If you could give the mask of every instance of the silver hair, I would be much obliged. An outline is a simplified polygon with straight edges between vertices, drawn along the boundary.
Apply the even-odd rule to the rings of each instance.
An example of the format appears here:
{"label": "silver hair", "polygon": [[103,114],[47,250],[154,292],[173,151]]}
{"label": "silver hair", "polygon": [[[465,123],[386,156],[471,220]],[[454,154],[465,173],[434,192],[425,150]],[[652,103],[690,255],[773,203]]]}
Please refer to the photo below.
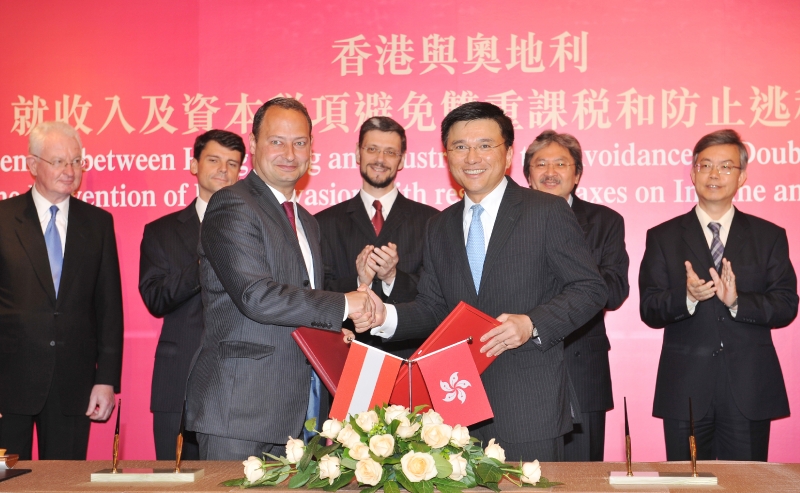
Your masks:
{"label": "silver hair", "polygon": [[41,155],[44,145],[44,141],[47,135],[51,133],[59,133],[68,138],[73,138],[77,141],[80,148],[83,149],[82,143],[78,131],[68,124],[60,121],[46,121],[40,123],[34,127],[29,136],[28,145],[28,152],[33,155]]}

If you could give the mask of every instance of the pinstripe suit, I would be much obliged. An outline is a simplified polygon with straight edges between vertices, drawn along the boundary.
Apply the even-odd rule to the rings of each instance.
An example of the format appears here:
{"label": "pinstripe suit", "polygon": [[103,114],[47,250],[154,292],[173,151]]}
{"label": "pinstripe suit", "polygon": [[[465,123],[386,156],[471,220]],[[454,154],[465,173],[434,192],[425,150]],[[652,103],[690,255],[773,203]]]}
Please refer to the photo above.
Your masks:
{"label": "pinstripe suit", "polygon": [[[205,327],[200,349],[187,383],[187,427],[200,433],[228,438],[284,445],[288,436],[297,437],[301,431],[308,403],[311,366],[289,334],[299,325],[339,331],[345,310],[344,294],[312,290],[297,237],[273,193],[259,176],[252,172],[245,179],[215,193],[210,200],[202,226],[199,250],[201,262],[200,269]],[[323,286],[323,271],[318,224],[308,212],[298,206],[298,219],[306,234],[312,253],[316,286]]]}
{"label": "pinstripe suit", "polygon": [[[546,440],[562,436],[572,428],[570,405],[574,397],[563,359],[563,339],[601,310],[606,300],[606,287],[598,272],[576,220],[563,198],[520,187],[507,176],[508,183],[493,229],[486,254],[480,288],[480,295],[476,294],[467,257],[462,222],[464,204],[463,199],[430,220],[426,231],[423,272],[418,285],[419,294],[414,302],[397,305],[398,324],[396,337],[419,337],[430,333],[461,300],[465,301],[495,318],[503,313],[528,315],[537,328],[541,344],[529,341],[518,348],[502,353],[481,376],[496,418],[490,424],[500,443],[516,443]],[[481,427],[473,431],[481,436]],[[522,457],[531,461],[537,457]],[[577,412],[577,402],[572,402]]]}
{"label": "pinstripe suit", "polygon": [[[203,325],[197,249],[200,233],[200,222],[197,214],[196,200],[183,210],[169,214],[146,225],[141,245],[139,290],[145,304],[152,315],[164,318],[163,325],[156,350],[152,381],[150,410],[154,413],[154,434],[156,445],[156,455],[159,460],[169,460],[175,456],[175,439],[179,430],[188,373],[192,358],[199,346]],[[192,444],[185,441],[183,458],[191,460],[199,458],[196,442]]]}
{"label": "pinstripe suit", "polygon": [[[376,234],[360,195],[322,211],[315,216],[320,225],[325,269],[325,289],[345,293],[357,288],[358,275],[355,263],[358,255],[366,245],[382,246],[390,242],[397,245],[399,261],[397,267],[397,273],[390,296],[383,294],[382,281],[376,277],[371,288],[387,303],[398,303],[412,301],[418,292],[416,288],[422,266],[422,241],[426,224],[429,218],[440,212],[432,207],[410,200],[398,193],[397,197],[379,235]],[[382,342],[380,338],[366,334],[358,338],[385,350],[407,358],[423,341]]]}

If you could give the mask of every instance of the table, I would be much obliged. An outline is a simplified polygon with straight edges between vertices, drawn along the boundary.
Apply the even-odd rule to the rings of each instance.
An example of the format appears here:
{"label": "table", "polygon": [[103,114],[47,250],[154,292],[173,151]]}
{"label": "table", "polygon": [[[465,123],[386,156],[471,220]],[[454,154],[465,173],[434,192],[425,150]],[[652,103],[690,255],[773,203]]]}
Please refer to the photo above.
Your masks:
{"label": "table", "polygon": [[[698,471],[715,473],[719,479],[719,486],[690,487],[684,486],[612,486],[608,484],[607,475],[610,470],[625,470],[624,463],[616,462],[594,463],[542,463],[543,473],[549,480],[567,483],[551,490],[557,492],[622,492],[626,493],[641,492],[654,493],[669,492],[690,493],[694,492],[735,493],[767,492],[771,493],[800,492],[800,464],[757,463],[749,462],[698,461]],[[0,492],[89,492],[93,493],[122,491],[129,492],[214,492],[243,491],[237,487],[223,487],[218,485],[223,481],[243,476],[243,469],[240,462],[188,461],[181,465],[187,468],[205,468],[205,475],[198,482],[177,484],[165,483],[135,484],[89,483],[90,473],[111,467],[109,461],[20,461],[16,468],[33,469],[31,473],[0,483]],[[633,471],[688,471],[690,466],[687,462],[634,463]],[[174,467],[174,463],[163,461],[120,461],[120,468],[165,468]],[[503,490],[513,490],[534,493],[548,490],[530,489],[521,489],[510,483],[506,482],[500,484]],[[277,493],[308,491],[282,488],[259,488],[251,491],[267,491]],[[356,483],[351,483],[347,489],[357,490]],[[480,488],[472,491],[491,492]]]}

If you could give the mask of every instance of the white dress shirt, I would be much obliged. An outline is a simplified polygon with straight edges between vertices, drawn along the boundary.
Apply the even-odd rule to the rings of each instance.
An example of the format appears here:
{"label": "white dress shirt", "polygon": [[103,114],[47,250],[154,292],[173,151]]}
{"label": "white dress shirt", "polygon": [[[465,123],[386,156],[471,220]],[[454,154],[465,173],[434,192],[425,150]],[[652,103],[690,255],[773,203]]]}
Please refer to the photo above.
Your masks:
{"label": "white dress shirt", "polygon": [[[370,220],[373,219],[377,211],[373,204],[376,199],[382,204],[382,216],[385,221],[388,216],[392,207],[396,200],[400,190],[393,186],[392,190],[380,198],[373,197],[362,188],[360,191],[360,197]],[[391,284],[389,284],[382,280],[382,289],[385,295],[390,295],[393,287],[394,279]],[[358,278],[356,283],[359,283]]]}
{"label": "white dress shirt", "polygon": [[32,196],[43,233],[44,234],[51,219],[50,207],[55,204],[58,208],[59,212],[56,216],[55,224],[59,234],[61,242],[62,255],[65,249],[68,222],[69,206],[69,197],[59,203],[54,204],[40,194],[34,185],[32,188]]}
{"label": "white dress shirt", "polygon": [[195,208],[200,222],[202,223],[208,204],[209,203],[205,201],[198,196],[195,203]]}

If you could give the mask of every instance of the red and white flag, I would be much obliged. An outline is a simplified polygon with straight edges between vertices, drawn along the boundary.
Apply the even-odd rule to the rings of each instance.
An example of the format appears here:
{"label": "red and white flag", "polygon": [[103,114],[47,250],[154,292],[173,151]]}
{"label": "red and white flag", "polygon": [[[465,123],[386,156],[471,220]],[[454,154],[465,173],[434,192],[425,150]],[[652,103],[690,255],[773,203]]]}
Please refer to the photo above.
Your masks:
{"label": "red and white flag", "polygon": [[465,340],[419,358],[414,361],[419,365],[429,393],[434,410],[440,414],[446,424],[468,426],[494,416],[472,354]]}
{"label": "red and white flag", "polygon": [[343,420],[349,415],[355,415],[373,408],[376,404],[380,405],[388,403],[400,367],[403,361],[401,358],[353,340],[350,348],[331,409],[329,416],[338,420]]}

